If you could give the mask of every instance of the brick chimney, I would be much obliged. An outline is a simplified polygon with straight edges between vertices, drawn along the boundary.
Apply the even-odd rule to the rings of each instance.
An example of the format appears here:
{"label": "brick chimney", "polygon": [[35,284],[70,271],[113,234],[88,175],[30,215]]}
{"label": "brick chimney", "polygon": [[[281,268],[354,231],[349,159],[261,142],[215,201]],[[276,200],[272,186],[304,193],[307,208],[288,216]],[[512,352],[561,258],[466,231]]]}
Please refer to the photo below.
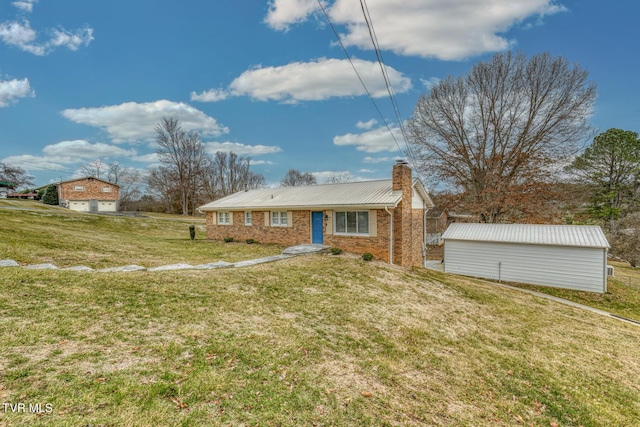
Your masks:
{"label": "brick chimney", "polygon": [[413,192],[412,183],[412,171],[407,162],[403,160],[397,160],[393,167],[392,176],[392,190],[402,192],[402,200],[394,210],[394,221],[393,264],[404,266],[409,266],[413,265],[412,252],[412,196]]}

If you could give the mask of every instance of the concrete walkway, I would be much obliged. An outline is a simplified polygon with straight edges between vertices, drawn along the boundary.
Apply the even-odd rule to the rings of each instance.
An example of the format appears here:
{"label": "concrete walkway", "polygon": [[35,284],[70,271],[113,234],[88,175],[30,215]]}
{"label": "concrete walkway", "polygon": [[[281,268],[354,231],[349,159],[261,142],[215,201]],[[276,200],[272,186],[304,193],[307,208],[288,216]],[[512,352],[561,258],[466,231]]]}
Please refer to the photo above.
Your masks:
{"label": "concrete walkway", "polygon": [[320,253],[329,249],[329,246],[317,245],[300,245],[291,247],[285,249],[281,255],[270,256],[231,263],[223,261],[218,261],[206,264],[194,265],[183,263],[172,264],[149,268],[137,265],[129,265],[105,268],[96,270],[86,266],[75,266],[64,268],[60,268],[51,263],[20,266],[15,260],[6,259],[0,261],[0,267],[21,267],[26,269],[39,270],[83,271],[98,272],[119,272],[150,271],[195,270],[204,270],[224,268],[238,268],[251,266],[291,258],[295,256]]}

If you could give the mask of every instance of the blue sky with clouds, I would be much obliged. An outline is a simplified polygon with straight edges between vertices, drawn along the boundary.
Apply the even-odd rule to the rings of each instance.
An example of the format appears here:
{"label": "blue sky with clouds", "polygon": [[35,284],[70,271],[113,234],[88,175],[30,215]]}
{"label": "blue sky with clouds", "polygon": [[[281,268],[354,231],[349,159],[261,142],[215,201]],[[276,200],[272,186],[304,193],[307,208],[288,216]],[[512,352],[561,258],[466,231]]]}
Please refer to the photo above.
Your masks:
{"label": "blue sky with clouds", "polygon": [[[181,0],[36,0],[6,1],[0,2],[0,160],[26,168],[40,185],[74,176],[82,165],[98,159],[145,171],[157,164],[153,142],[154,128],[162,117],[178,117],[185,128],[200,131],[208,151],[226,150],[251,157],[254,170],[264,174],[270,184],[278,183],[290,167],[315,174],[321,183],[331,174],[348,173],[357,179],[388,178],[393,160],[403,155],[382,120],[386,120],[402,149],[404,144],[363,19],[359,0],[322,0],[326,10],[382,115],[369,99],[315,0],[229,1]],[[598,85],[599,96],[591,124],[603,131],[612,127],[640,131],[639,39],[640,3],[628,0],[366,0],[403,121],[410,117],[420,95],[442,77],[465,74],[475,62],[488,59],[493,53],[515,48],[529,55],[547,51],[582,65]]]}

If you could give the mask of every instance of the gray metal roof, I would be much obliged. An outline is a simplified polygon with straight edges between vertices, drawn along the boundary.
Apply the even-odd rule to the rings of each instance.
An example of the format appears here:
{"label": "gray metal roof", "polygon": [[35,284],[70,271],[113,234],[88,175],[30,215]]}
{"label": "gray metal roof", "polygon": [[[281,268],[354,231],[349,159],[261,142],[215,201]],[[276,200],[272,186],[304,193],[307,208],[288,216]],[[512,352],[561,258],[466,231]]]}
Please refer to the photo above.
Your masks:
{"label": "gray metal roof", "polygon": [[468,223],[452,223],[442,235],[442,239],[493,242],[513,243],[566,246],[574,246],[598,248],[610,248],[609,244],[600,226],[558,225],[516,224],[490,224]]}
{"label": "gray metal roof", "polygon": [[[295,187],[266,188],[239,192],[206,204],[198,208],[202,211],[231,210],[287,209],[297,208],[361,206],[371,208],[395,207],[401,200],[401,191],[392,191],[392,180],[388,180],[367,181]],[[427,204],[431,203],[431,201],[419,180],[414,180],[414,185],[423,196],[427,195]]]}

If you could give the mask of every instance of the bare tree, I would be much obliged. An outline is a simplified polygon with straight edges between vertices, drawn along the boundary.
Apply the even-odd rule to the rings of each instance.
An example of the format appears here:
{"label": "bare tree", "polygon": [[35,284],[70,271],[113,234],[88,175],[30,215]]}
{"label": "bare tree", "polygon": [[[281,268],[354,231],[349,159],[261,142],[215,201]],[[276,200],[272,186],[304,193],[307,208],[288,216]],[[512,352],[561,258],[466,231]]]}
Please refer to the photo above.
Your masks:
{"label": "bare tree", "polygon": [[238,154],[231,152],[216,152],[214,156],[210,158],[206,172],[204,175],[204,183],[205,193],[210,199],[216,199],[243,190],[259,188],[265,186],[266,181],[263,175],[250,171],[250,158],[236,155]]}
{"label": "bare tree", "polygon": [[568,160],[592,134],[587,120],[593,109],[596,95],[596,85],[587,81],[588,73],[575,64],[571,65],[562,57],[554,58],[548,53],[539,54],[528,59],[522,54],[509,53],[496,54],[489,62],[477,63],[465,77],[449,77],[441,81],[419,100],[408,126],[410,147],[420,164],[420,173],[435,183],[443,182],[459,196],[460,208],[477,215],[485,222],[498,222],[515,219],[528,220],[530,215],[542,209],[559,164]]}
{"label": "bare tree", "polygon": [[317,183],[316,178],[312,174],[307,172],[303,173],[295,169],[289,169],[284,177],[281,181],[280,186],[285,187],[302,186],[313,185]]}
{"label": "bare tree", "polygon": [[34,185],[34,177],[25,170],[17,166],[10,165],[6,163],[0,162],[0,181],[5,182],[11,183],[17,188],[25,188]]}
{"label": "bare tree", "polygon": [[108,171],[109,171],[110,166],[101,160],[97,158],[96,160],[81,166],[81,171],[83,175],[100,179],[105,179]]}
{"label": "bare tree", "polygon": [[206,153],[199,134],[191,131],[187,132],[183,131],[178,120],[171,118],[163,118],[156,128],[156,142],[159,147],[157,151],[160,161],[164,167],[163,176],[169,176],[177,188],[183,215],[188,215],[195,205],[195,198],[198,192],[200,178],[206,166],[208,157]]}
{"label": "bare tree", "polygon": [[353,182],[355,180],[353,176],[348,172],[340,172],[334,174],[330,176],[326,179],[325,183],[330,184]]}

